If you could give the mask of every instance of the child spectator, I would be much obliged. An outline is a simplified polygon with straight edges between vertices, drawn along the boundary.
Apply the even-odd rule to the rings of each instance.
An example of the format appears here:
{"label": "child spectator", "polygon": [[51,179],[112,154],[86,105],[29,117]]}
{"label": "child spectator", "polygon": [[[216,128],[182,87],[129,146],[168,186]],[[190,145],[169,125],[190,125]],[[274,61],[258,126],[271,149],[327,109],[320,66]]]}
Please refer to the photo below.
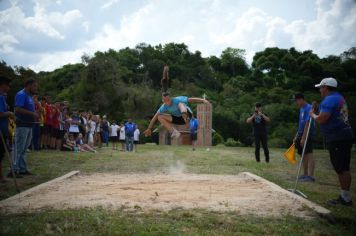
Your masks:
{"label": "child spectator", "polygon": [[118,130],[121,128],[115,123],[117,122],[113,121],[110,127],[110,138],[112,142],[113,146],[113,150],[117,150],[118,134]]}
{"label": "child spectator", "polygon": [[121,123],[120,126],[120,130],[119,139],[122,145],[122,151],[125,151],[126,148],[125,143],[126,145],[125,134],[125,128],[124,123]]}
{"label": "child spectator", "polygon": [[136,153],[137,151],[137,145],[139,142],[140,131],[137,126],[136,129],[134,132],[134,147]]}

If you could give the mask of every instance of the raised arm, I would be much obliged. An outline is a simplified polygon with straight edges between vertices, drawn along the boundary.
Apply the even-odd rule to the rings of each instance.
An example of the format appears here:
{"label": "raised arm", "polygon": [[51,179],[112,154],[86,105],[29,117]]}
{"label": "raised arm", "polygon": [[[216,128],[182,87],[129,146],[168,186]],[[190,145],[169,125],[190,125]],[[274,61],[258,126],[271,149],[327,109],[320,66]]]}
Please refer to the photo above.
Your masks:
{"label": "raised arm", "polygon": [[205,99],[199,98],[188,98],[188,102],[191,103],[209,103],[209,101]]}

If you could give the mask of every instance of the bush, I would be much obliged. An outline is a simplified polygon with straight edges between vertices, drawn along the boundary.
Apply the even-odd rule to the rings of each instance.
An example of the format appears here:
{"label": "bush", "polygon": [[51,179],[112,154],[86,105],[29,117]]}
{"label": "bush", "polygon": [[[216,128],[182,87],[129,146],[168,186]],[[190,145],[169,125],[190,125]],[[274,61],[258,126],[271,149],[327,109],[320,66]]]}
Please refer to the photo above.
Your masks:
{"label": "bush", "polygon": [[223,138],[219,133],[215,132],[212,139],[212,145],[215,146],[219,144],[224,143],[224,139]]}
{"label": "bush", "polygon": [[243,145],[239,142],[237,141],[236,141],[232,138],[228,138],[226,142],[225,141],[225,146],[232,147],[238,147]]}
{"label": "bush", "polygon": [[276,138],[271,138],[268,142],[268,146],[272,147],[281,148],[287,148],[288,146],[288,141],[286,139]]}

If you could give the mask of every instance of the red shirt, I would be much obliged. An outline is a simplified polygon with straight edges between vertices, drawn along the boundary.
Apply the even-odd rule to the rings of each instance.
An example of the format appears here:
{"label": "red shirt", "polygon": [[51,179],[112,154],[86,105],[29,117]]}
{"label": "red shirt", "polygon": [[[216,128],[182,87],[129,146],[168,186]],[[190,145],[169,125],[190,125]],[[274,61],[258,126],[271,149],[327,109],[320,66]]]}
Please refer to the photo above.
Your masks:
{"label": "red shirt", "polygon": [[52,125],[55,129],[59,129],[60,128],[59,125],[60,127],[59,116],[60,114],[58,110],[55,106],[52,106]]}
{"label": "red shirt", "polygon": [[45,124],[51,126],[52,126],[52,118],[53,120],[52,116],[53,118],[52,110],[52,106],[51,104],[47,104],[46,102],[45,109]]}

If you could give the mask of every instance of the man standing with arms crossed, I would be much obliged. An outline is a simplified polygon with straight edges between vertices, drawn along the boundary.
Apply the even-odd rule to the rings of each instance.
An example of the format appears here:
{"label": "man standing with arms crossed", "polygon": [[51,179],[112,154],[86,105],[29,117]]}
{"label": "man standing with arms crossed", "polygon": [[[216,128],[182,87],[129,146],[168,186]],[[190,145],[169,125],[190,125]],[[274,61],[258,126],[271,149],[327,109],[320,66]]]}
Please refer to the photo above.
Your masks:
{"label": "man standing with arms crossed", "polygon": [[163,103],[156,113],[154,117],[152,118],[148,127],[144,132],[145,136],[151,136],[153,126],[158,120],[167,130],[171,132],[171,138],[180,138],[180,132],[173,128],[172,124],[183,125],[189,127],[189,123],[188,110],[191,110],[187,105],[192,102],[199,103],[208,103],[207,99],[195,98],[190,98],[183,96],[175,97],[171,98],[169,93],[166,92],[162,94],[162,101]]}
{"label": "man standing with arms crossed", "polygon": [[349,206],[353,205],[350,191],[351,181],[350,164],[351,154],[351,150],[353,142],[353,132],[348,120],[348,109],[345,100],[341,94],[336,91],[337,85],[337,81],[333,78],[325,78],[320,83],[314,86],[319,88],[321,96],[324,98],[319,107],[320,111],[319,116],[312,110],[310,114],[312,118],[320,124],[322,132],[325,138],[329,152],[332,165],[338,176],[339,182],[341,187],[341,191],[340,195],[337,199],[329,200],[327,204],[335,205],[339,204]]}
{"label": "man standing with arms crossed", "polygon": [[[313,148],[312,144],[313,142],[314,126],[314,122],[309,123],[310,118],[309,114],[312,108],[312,105],[307,103],[304,98],[304,94],[298,93],[293,96],[297,105],[300,109],[299,116],[298,131],[293,141],[296,146],[299,155],[302,155],[304,144],[305,146],[305,150],[303,160],[303,164],[304,174],[299,177],[299,182],[315,182],[314,173],[315,165],[315,161],[313,157]],[[307,131],[310,124],[310,128],[308,137],[306,137]]]}
{"label": "man standing with arms crossed", "polygon": [[35,120],[40,116],[35,111],[34,101],[32,98],[33,95],[37,93],[38,85],[37,81],[31,78],[25,81],[24,88],[17,93],[15,99],[15,110],[16,124],[15,139],[14,162],[14,167],[15,173],[22,175],[33,175],[27,170],[26,152],[31,142],[32,136],[32,131]]}

